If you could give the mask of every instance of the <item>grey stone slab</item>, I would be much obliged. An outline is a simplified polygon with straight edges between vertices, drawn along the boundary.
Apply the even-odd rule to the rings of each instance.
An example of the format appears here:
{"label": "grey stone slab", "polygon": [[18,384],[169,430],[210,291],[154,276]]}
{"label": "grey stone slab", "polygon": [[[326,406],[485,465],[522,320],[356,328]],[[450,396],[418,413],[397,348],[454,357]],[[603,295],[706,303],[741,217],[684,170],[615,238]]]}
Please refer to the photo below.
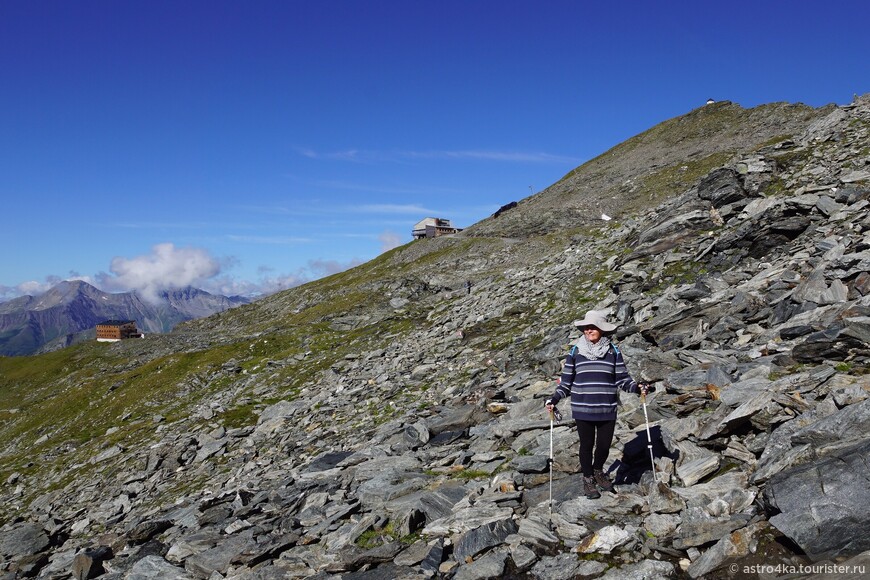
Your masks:
{"label": "grey stone slab", "polygon": [[682,515],[682,520],[677,536],[673,542],[673,546],[678,549],[684,550],[688,548],[702,546],[715,542],[734,531],[749,524],[750,516],[746,514],[727,515],[715,517],[711,516],[702,508],[688,508]]}
{"label": "grey stone slab", "polygon": [[599,577],[603,580],[662,580],[674,578],[676,570],[673,564],[667,561],[659,560],[645,559],[640,562],[621,566],[608,570],[606,574]]}
{"label": "grey stone slab", "polygon": [[157,555],[147,555],[136,562],[124,577],[124,580],[194,580],[196,577],[189,573],[184,569],[173,565]]}
{"label": "grey stone slab", "polygon": [[809,444],[816,448],[829,444],[856,439],[863,439],[870,431],[870,399],[866,399],[858,403],[845,407],[836,412],[792,433],[791,440],[793,445]]}
{"label": "grey stone slab", "polygon": [[548,456],[538,455],[515,456],[511,461],[511,466],[517,471],[521,473],[543,473],[548,471],[549,465],[549,460]]}
{"label": "grey stone slab", "polygon": [[453,512],[453,507],[470,493],[471,489],[467,484],[456,482],[448,482],[434,489],[419,490],[398,498],[388,501],[384,506],[385,511],[390,514],[406,513],[412,509],[418,509],[425,514],[427,522],[447,517]]}
{"label": "grey stone slab", "polygon": [[542,549],[551,549],[559,544],[559,537],[551,531],[549,521],[545,521],[539,516],[534,516],[521,519],[517,531],[518,535],[531,545],[536,546]]}
{"label": "grey stone slab", "polygon": [[609,554],[633,541],[635,537],[634,533],[618,525],[609,525],[603,527],[596,531],[579,543],[575,549],[578,553],[589,554],[594,553]]}
{"label": "grey stone slab", "polygon": [[732,470],[716,477],[705,483],[697,484],[687,488],[677,487],[672,488],[673,492],[683,498],[686,502],[687,507],[707,507],[713,502],[719,500],[724,501],[728,507],[728,514],[740,513],[747,509],[753,502],[757,494],[757,489],[748,485],[748,476],[740,471]]}
{"label": "grey stone slab", "polygon": [[841,450],[822,460],[789,469],[770,479],[764,493],[765,500],[780,512],[770,518],[770,523],[798,544],[814,561],[856,555],[870,548],[870,535],[865,533],[870,525],[870,515],[866,509],[870,502],[870,440],[866,439],[849,448]]}
{"label": "grey stone slab", "polygon": [[606,564],[602,562],[586,561],[578,560],[576,554],[568,553],[562,553],[555,556],[544,556],[532,567],[529,573],[534,578],[540,580],[572,580],[586,576],[594,576],[599,574],[607,568]]}
{"label": "grey stone slab", "polygon": [[454,557],[459,561],[463,561],[469,558],[474,558],[479,554],[502,543],[507,536],[517,532],[517,524],[511,517],[506,519],[486,524],[462,534],[454,543]]}
{"label": "grey stone slab", "polygon": [[677,466],[676,472],[685,487],[690,487],[708,475],[713,474],[719,467],[721,458],[717,455],[711,454]]}
{"label": "grey stone slab", "polygon": [[507,561],[509,556],[506,550],[499,550],[487,554],[467,564],[460,565],[452,577],[455,580],[495,580],[503,578]]}
{"label": "grey stone slab", "polygon": [[213,572],[225,574],[231,563],[235,559],[242,553],[251,548],[254,542],[249,533],[243,535],[231,536],[220,542],[214,547],[191,556],[185,560],[185,570],[196,577],[204,579],[209,578]]}
{"label": "grey stone slab", "polygon": [[755,552],[758,545],[759,536],[769,525],[765,522],[761,522],[734,531],[726,535],[710,548],[704,551],[702,555],[691,563],[687,571],[692,578],[704,578],[712,572],[723,567],[727,562],[732,562]]}
{"label": "grey stone slab", "polygon": [[49,546],[49,537],[45,532],[42,525],[34,523],[25,522],[14,525],[7,531],[0,532],[0,554],[6,557],[15,558],[37,553],[43,550]]}
{"label": "grey stone slab", "polygon": [[464,507],[457,510],[445,517],[426,524],[422,531],[423,535],[438,536],[444,536],[459,533],[463,533],[484,525],[509,518],[513,513],[512,508],[504,508],[492,505]]}

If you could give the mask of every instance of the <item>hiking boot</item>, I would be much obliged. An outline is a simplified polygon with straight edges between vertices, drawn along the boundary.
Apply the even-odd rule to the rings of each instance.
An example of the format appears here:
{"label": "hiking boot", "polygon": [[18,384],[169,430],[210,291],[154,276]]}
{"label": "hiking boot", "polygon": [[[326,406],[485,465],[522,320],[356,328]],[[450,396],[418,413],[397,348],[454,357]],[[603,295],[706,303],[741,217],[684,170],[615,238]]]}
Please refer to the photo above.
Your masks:
{"label": "hiking boot", "polygon": [[584,492],[588,499],[596,499],[601,497],[599,492],[598,492],[595,480],[593,477],[587,477],[583,476]]}
{"label": "hiking boot", "polygon": [[615,490],[613,484],[602,470],[594,470],[593,478],[596,485],[603,491],[615,493]]}

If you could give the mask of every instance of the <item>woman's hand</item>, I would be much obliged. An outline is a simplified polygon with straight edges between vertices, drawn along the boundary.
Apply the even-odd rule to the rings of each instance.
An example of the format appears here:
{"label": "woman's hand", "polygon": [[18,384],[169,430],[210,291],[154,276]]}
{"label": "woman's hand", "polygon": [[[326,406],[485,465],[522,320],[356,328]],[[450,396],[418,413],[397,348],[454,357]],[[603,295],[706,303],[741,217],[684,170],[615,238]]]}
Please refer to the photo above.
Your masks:
{"label": "woman's hand", "polygon": [[562,421],[562,416],[557,407],[553,403],[551,399],[546,399],[545,407],[550,415],[551,420]]}

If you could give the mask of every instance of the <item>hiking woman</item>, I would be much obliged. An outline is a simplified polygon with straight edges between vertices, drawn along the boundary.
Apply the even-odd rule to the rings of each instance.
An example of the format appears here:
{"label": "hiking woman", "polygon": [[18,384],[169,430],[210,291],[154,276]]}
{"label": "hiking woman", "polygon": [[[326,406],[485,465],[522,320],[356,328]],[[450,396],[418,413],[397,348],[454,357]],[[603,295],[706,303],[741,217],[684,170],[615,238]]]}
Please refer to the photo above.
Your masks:
{"label": "hiking woman", "polygon": [[643,395],[655,389],[644,383],[637,384],[629,374],[620,351],[611,343],[610,336],[618,326],[607,321],[602,313],[597,311],[588,311],[583,319],[574,322],[584,333],[575,343],[565,361],[560,381],[552,398],[546,401],[546,410],[551,411],[560,400],[570,395],[571,412],[578,431],[580,464],[586,497],[592,499],[600,498],[599,487],[602,491],[615,492],[613,485],[603,470],[612,442],[616,423],[618,399],[618,389]]}

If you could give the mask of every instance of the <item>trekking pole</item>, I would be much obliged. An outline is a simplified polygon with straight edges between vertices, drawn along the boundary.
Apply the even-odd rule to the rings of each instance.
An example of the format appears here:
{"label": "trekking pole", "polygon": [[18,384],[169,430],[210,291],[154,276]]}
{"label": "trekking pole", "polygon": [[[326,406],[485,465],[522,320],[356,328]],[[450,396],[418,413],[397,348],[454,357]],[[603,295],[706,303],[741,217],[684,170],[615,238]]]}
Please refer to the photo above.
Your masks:
{"label": "trekking pole", "polygon": [[554,420],[561,421],[562,417],[561,414],[554,405],[553,408],[549,413],[550,419],[550,441],[549,466],[549,494],[548,507],[550,521],[552,525],[552,493],[553,471],[553,442]]}
{"label": "trekking pole", "polygon": [[552,492],[553,470],[553,442],[554,420],[554,413],[552,409],[549,413],[550,419],[550,448],[548,465],[549,463],[549,492],[548,509],[550,524],[552,519]]}
{"label": "trekking pole", "polygon": [[648,442],[648,448],[650,456],[654,482],[658,482],[655,465],[651,435],[649,425],[649,420],[647,410],[645,389],[641,391],[641,399],[645,420],[645,425]]}

